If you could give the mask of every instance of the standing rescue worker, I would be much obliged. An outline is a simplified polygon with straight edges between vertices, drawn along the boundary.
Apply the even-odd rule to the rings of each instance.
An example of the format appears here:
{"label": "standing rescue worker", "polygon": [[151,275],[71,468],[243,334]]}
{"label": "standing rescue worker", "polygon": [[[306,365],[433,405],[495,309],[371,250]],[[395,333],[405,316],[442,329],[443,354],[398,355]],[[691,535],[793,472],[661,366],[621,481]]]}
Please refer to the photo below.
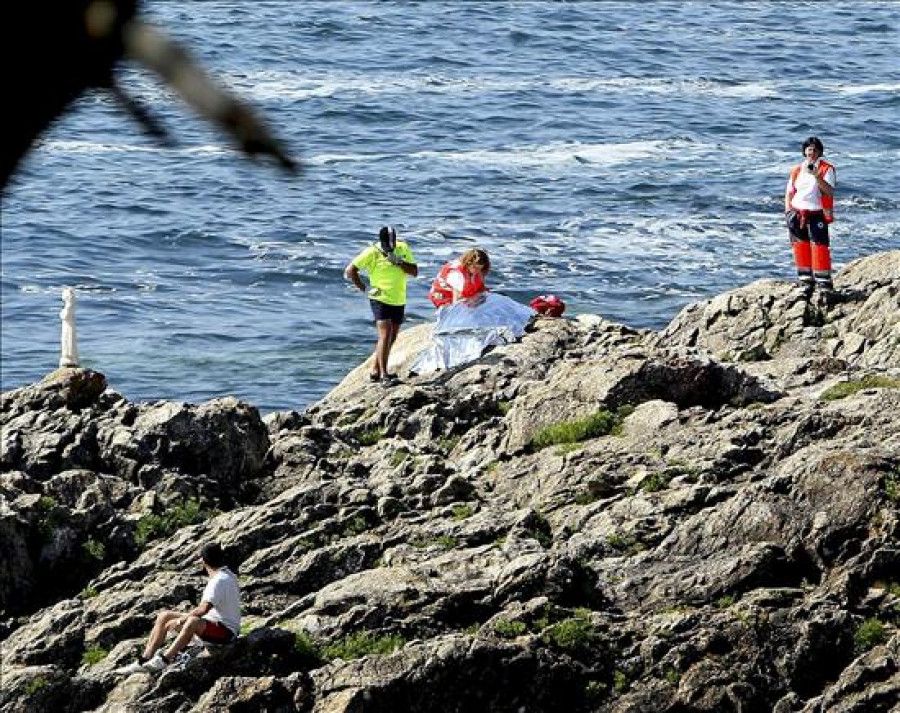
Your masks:
{"label": "standing rescue worker", "polygon": [[810,137],[802,143],[804,160],[792,168],[787,184],[785,195],[785,215],[799,282],[810,295],[814,286],[827,294],[833,289],[831,274],[831,258],[828,225],[834,221],[833,205],[836,182],[835,167],[823,158],[824,146],[818,137]]}
{"label": "standing rescue worker", "polygon": [[[388,372],[389,355],[405,316],[407,276],[418,276],[418,268],[412,253],[406,242],[398,240],[395,229],[389,225],[381,228],[378,241],[364,250],[345,268],[344,274],[360,291],[367,292],[376,327],[378,340],[373,356],[375,365],[370,373],[370,381],[391,385],[398,381],[397,376]],[[367,274],[370,285],[368,289],[360,277],[361,270]]]}

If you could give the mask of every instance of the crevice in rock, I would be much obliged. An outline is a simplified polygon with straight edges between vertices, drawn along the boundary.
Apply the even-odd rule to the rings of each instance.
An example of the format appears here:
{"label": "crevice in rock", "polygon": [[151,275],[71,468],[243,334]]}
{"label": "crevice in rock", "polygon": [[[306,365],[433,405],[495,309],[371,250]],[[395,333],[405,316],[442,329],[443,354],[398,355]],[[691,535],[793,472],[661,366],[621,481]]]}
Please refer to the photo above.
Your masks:
{"label": "crevice in rock", "polygon": [[735,367],[711,361],[688,359],[674,359],[666,361],[646,361],[635,374],[625,378],[611,390],[606,400],[609,406],[616,408],[652,400],[660,400],[674,403],[681,409],[698,406],[715,411],[725,405],[740,406],[755,402],[772,402],[781,397],[781,393],[767,388],[755,377]]}
{"label": "crevice in rock", "polygon": [[805,585],[818,586],[821,582],[823,574],[816,560],[804,546],[797,546],[790,553],[784,569],[779,572],[776,580],[781,586],[798,587]]}

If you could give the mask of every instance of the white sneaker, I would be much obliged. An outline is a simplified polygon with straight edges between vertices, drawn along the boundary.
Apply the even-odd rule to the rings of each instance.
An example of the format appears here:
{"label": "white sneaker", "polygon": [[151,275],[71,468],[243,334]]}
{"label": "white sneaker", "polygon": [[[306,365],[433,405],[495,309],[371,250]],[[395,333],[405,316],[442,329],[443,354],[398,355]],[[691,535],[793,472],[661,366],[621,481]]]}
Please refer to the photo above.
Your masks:
{"label": "white sneaker", "polygon": [[147,673],[147,670],[140,661],[135,661],[130,664],[116,669],[115,672],[120,675],[131,675],[137,673]]}
{"label": "white sneaker", "polygon": [[163,657],[161,653],[156,653],[150,660],[143,664],[142,669],[149,672],[160,672],[169,666],[169,664]]}

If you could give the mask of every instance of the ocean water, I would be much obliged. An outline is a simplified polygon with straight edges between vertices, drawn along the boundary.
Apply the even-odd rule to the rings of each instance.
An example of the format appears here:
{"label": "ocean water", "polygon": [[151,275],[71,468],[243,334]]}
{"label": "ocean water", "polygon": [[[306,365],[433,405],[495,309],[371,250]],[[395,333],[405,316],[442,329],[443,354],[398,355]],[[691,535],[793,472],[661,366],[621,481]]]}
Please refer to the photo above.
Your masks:
{"label": "ocean water", "polygon": [[81,363],[105,373],[112,387],[134,400],[176,399],[197,402],[224,395],[243,397],[265,411],[299,409],[323,395],[370,352],[375,339],[366,299],[342,281],[342,268],[388,222],[411,244],[423,276],[410,284],[409,324],[423,323],[434,316],[424,294],[441,263],[474,245],[485,247],[492,255],[491,287],[523,301],[547,291],[563,296],[570,314],[595,313],[635,326],[662,328],[685,304],[763,277],[791,278],[793,271],[782,216],[785,181],[805,136],[818,134],[837,168],[839,185],[832,253],[837,267],[863,255],[900,246],[900,41],[900,4],[893,2],[513,2],[468,0],[453,2],[185,2],[149,0],[144,15],[184,42],[219,80],[253,102],[305,167],[298,179],[246,160],[145,73],[126,65],[121,83],[172,132],[178,146],[160,148],[103,93],[90,94],[48,132],[4,197],[2,209],[2,389],[29,384],[55,368],[59,355],[61,288],[77,290]]}

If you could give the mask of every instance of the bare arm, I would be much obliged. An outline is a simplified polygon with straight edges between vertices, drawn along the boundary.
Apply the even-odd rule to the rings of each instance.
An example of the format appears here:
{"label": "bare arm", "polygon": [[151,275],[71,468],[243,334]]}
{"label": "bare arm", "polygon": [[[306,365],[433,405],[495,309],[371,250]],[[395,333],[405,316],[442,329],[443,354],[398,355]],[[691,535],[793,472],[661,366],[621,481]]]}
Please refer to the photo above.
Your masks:
{"label": "bare arm", "polygon": [[213,607],[211,603],[206,601],[202,601],[199,605],[189,612],[188,616],[196,616],[201,617],[208,613]]}
{"label": "bare arm", "polygon": [[[794,182],[789,178],[786,188],[784,201],[785,207],[785,213],[790,212],[788,211],[792,210],[791,204],[791,200],[795,191],[794,186]],[[793,177],[793,169],[791,174]]]}
{"label": "bare arm", "polygon": [[818,187],[821,193],[827,196],[834,196],[834,187],[826,181],[817,173],[814,176]]}
{"label": "bare arm", "polygon": [[355,285],[357,289],[364,292],[366,291],[366,287],[360,276],[359,269],[351,263],[344,269],[344,277]]}
{"label": "bare arm", "polygon": [[415,263],[401,262],[398,266],[408,275],[413,277],[417,277],[418,273],[418,267]]}

